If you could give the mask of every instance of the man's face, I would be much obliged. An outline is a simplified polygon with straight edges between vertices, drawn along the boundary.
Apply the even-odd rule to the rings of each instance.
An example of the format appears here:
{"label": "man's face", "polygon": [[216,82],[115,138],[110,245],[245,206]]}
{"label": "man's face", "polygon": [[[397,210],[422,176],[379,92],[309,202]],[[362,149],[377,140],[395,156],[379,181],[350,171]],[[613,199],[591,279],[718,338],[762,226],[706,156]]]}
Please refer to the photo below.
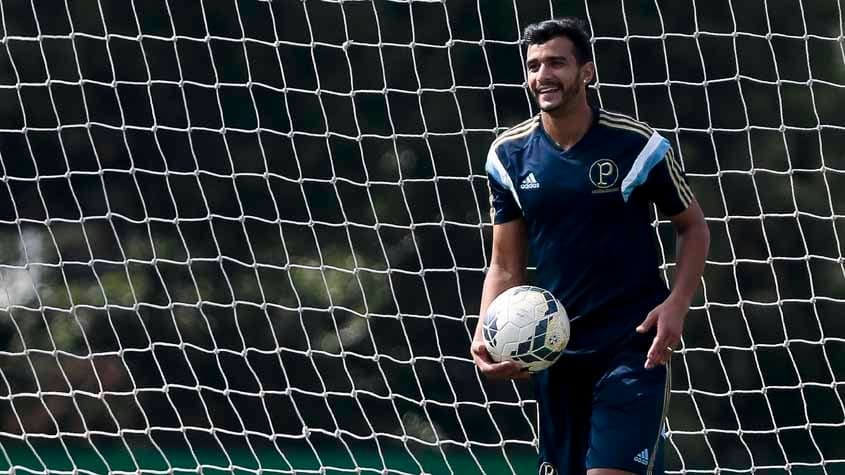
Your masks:
{"label": "man's face", "polygon": [[584,91],[585,83],[592,79],[592,63],[588,62],[583,65],[579,66],[574,53],[574,45],[569,38],[562,36],[552,39],[542,44],[533,44],[528,47],[526,65],[528,86],[542,111],[549,112],[568,109],[575,103],[575,99]]}

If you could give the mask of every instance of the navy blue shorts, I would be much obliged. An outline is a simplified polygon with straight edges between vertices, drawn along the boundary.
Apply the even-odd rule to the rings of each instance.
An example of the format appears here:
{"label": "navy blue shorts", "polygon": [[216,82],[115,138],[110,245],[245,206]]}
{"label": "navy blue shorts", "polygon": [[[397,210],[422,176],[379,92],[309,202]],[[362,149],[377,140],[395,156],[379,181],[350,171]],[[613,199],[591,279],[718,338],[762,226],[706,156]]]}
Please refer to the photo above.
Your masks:
{"label": "navy blue shorts", "polygon": [[660,366],[650,369],[644,369],[645,358],[652,336],[637,335],[611,355],[564,355],[552,367],[533,376],[534,391],[539,407],[539,473],[545,475],[582,475],[590,468],[612,468],[642,474],[663,474],[664,424],[670,391],[669,366]]}

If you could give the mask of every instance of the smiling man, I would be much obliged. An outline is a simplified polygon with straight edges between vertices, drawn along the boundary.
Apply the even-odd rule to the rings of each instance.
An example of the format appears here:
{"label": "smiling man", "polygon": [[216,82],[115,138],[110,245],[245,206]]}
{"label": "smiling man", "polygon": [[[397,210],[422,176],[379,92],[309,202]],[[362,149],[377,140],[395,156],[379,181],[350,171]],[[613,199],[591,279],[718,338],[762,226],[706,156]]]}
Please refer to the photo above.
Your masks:
{"label": "smiling man", "polygon": [[[480,314],[484,315],[491,301],[506,288],[526,283],[526,257],[529,249],[537,266],[537,285],[550,290],[562,302],[571,318],[571,338],[564,355],[550,368],[531,377],[538,402],[540,437],[539,464],[540,474],[602,475],[663,473],[663,425],[668,406],[671,351],[680,341],[684,321],[701,276],[709,244],[709,232],[700,208],[675,157],[670,143],[648,126],[629,117],[592,107],[587,101],[586,88],[596,75],[588,35],[580,19],[561,18],[527,26],[523,38],[527,46],[526,79],[541,113],[501,134],[491,145],[486,165],[491,190],[493,237],[491,261],[482,292]],[[670,292],[658,269],[659,257],[651,212],[654,205],[670,219],[676,231],[678,247],[675,280]],[[493,379],[523,379],[529,376],[514,362],[493,363],[484,347],[480,319],[470,351],[481,372]]]}

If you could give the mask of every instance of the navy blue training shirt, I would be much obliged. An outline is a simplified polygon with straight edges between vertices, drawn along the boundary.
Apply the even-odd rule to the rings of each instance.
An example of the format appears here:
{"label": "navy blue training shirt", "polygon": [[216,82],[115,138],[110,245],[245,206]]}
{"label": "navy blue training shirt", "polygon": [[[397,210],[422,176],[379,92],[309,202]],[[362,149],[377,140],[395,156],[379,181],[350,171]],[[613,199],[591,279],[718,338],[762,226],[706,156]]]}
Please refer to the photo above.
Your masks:
{"label": "navy blue training shirt", "polygon": [[652,202],[665,214],[671,216],[686,210],[694,198],[668,141],[646,125],[624,115],[593,108],[593,124],[578,143],[564,151],[545,131],[538,115],[504,132],[491,145],[486,164],[491,192],[493,222],[498,225],[521,217],[526,221],[530,251],[537,268],[537,285],[549,290],[560,300],[570,317],[572,326],[567,353],[583,353],[597,351],[629,336],[650,311],[668,296],[668,289],[659,271],[659,255],[650,213]]}

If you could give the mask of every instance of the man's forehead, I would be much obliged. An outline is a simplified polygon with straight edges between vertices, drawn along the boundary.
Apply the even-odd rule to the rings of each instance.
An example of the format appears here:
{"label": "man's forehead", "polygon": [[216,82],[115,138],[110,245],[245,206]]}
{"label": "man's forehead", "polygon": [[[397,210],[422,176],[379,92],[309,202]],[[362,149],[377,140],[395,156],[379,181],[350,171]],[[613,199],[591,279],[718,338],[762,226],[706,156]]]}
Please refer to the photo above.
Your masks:
{"label": "man's forehead", "polygon": [[574,58],[574,45],[570,39],[564,36],[560,36],[551,39],[545,43],[539,44],[530,44],[527,50],[527,55],[528,59],[539,59],[547,57],[561,57]]}

